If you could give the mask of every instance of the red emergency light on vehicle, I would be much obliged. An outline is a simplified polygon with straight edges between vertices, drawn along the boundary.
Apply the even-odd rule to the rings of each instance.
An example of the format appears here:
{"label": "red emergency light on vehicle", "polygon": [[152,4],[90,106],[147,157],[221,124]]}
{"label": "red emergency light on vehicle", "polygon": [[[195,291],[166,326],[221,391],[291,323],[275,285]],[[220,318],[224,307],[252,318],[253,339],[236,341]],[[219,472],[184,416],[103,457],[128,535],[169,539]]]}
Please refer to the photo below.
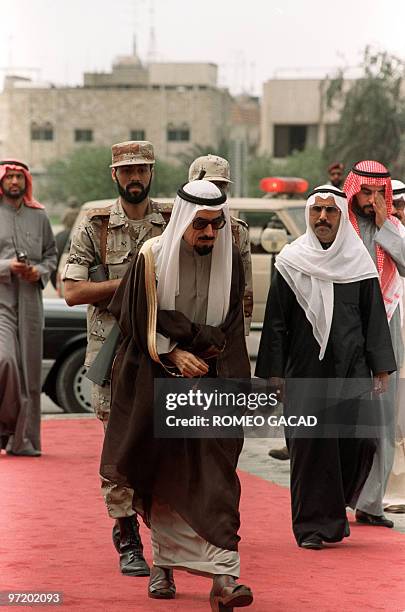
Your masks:
{"label": "red emergency light on vehicle", "polygon": [[270,193],[284,193],[288,194],[299,193],[304,193],[308,190],[309,184],[305,179],[294,177],[267,177],[260,180],[260,189],[265,192]]}

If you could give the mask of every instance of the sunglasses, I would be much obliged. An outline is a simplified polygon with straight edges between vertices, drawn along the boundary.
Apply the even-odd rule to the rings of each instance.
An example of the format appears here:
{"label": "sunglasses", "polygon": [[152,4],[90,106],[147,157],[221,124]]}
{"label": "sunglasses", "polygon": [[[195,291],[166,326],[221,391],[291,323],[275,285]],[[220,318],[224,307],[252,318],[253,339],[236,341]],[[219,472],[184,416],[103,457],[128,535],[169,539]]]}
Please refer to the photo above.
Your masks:
{"label": "sunglasses", "polygon": [[340,212],[339,208],[338,208],[334,206],[330,206],[312,205],[314,206],[310,206],[309,211],[311,215],[316,216],[320,215],[322,212],[322,210],[325,210],[326,214],[330,216],[337,216]]}
{"label": "sunglasses", "polygon": [[226,222],[226,218],[222,215],[213,219],[208,219],[197,217],[193,220],[192,225],[193,229],[197,230],[201,230],[205,229],[210,224],[213,230],[217,230],[221,229],[225,226]]}

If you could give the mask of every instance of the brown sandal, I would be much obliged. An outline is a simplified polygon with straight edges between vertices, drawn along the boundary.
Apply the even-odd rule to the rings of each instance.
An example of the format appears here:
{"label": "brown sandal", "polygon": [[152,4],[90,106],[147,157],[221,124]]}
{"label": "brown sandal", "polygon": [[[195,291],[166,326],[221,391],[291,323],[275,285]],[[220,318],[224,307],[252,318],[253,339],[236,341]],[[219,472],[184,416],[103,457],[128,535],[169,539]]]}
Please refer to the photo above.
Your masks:
{"label": "brown sandal", "polygon": [[175,599],[176,588],[173,576],[173,571],[174,570],[157,566],[152,566],[150,573],[150,578],[148,588],[148,595],[150,598],[163,599]]}
{"label": "brown sandal", "polygon": [[251,589],[244,585],[238,585],[233,576],[225,575],[216,575],[213,580],[213,587],[210,594],[210,603],[212,612],[232,612],[234,608],[249,606],[253,601],[253,595]]}

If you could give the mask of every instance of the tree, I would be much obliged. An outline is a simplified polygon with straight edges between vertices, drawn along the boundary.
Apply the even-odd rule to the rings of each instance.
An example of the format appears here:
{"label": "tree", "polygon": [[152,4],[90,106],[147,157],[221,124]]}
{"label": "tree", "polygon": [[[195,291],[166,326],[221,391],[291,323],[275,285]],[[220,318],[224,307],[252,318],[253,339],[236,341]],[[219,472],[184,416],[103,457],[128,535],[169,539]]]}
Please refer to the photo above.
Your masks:
{"label": "tree", "polygon": [[74,196],[81,203],[92,200],[113,198],[116,194],[116,189],[111,179],[111,175],[109,166],[111,162],[111,150],[107,147],[81,147],[65,158],[51,162],[46,169],[46,175],[40,196],[44,201],[59,202],[67,201],[69,196]]}
{"label": "tree", "polygon": [[174,197],[179,186],[187,181],[187,168],[182,165],[180,166],[168,163],[158,159],[155,164],[154,175],[150,192],[152,197],[168,197],[172,198]]}
{"label": "tree", "polygon": [[405,168],[401,137],[405,130],[405,101],[401,93],[401,83],[405,73],[403,61],[385,52],[373,52],[368,46],[365,51],[361,67],[363,75],[352,84],[350,88],[344,87],[344,70],[340,70],[336,78],[331,80],[326,90],[326,108],[340,108],[340,115],[335,142],[327,149],[326,153],[329,159],[336,158],[350,168],[355,162],[364,159],[375,159],[387,165],[391,171],[403,172]]}

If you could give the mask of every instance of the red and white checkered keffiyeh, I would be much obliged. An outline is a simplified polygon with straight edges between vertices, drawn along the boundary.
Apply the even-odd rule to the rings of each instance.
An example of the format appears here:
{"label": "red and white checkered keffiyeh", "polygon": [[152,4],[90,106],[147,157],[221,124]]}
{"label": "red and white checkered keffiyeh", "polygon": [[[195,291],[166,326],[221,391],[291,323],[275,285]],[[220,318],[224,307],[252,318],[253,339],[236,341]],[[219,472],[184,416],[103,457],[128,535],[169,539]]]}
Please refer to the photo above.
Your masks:
{"label": "red and white checkered keffiyeh", "polygon": [[[361,238],[360,231],[357,219],[353,211],[353,199],[361,190],[362,185],[372,185],[385,186],[385,200],[387,209],[388,220],[399,229],[399,220],[392,216],[392,190],[391,179],[387,169],[384,165],[376,161],[367,160],[356,163],[348,174],[343,189],[347,196],[349,211],[349,217],[352,224],[357,233]],[[391,257],[380,245],[376,244],[376,258],[381,287],[388,319],[390,320],[402,296],[401,284],[401,280],[395,264]],[[359,175],[355,172],[359,170]]]}
{"label": "red and white checkered keffiyeh", "polygon": [[31,208],[44,209],[45,207],[40,203],[33,198],[32,183],[32,176],[28,169],[26,165],[16,160],[11,160],[9,161],[2,161],[0,164],[0,198],[3,194],[1,187],[1,182],[4,177],[8,171],[14,171],[23,172],[26,182],[26,192],[23,199],[25,205]]}

